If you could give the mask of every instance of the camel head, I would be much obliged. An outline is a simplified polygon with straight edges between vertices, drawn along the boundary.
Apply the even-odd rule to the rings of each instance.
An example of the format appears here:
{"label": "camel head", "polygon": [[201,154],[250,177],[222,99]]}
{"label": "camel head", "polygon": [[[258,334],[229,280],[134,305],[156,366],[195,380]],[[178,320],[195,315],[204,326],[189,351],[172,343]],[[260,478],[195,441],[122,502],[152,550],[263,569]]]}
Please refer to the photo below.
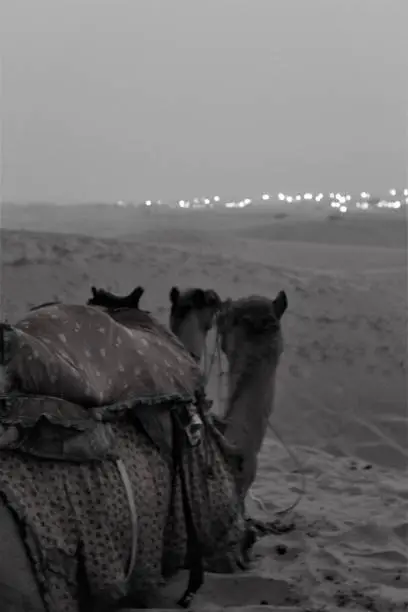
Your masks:
{"label": "camel head", "polygon": [[281,328],[281,319],[287,308],[288,302],[285,292],[281,290],[275,299],[257,296],[253,296],[224,302],[217,318],[217,327],[221,348],[228,361],[228,398],[225,412],[222,416],[224,435],[243,457],[243,465],[241,487],[242,495],[245,496],[256,476],[257,464],[257,457],[267,430],[268,421],[272,412],[275,386],[275,376],[283,349],[283,340]]}
{"label": "camel head", "polygon": [[107,308],[118,308],[122,307],[139,309],[139,302],[144,292],[144,288],[140,286],[136,287],[132,292],[125,296],[120,296],[112,293],[104,289],[98,289],[93,286],[91,287],[92,297],[87,301],[87,305],[99,306]]}
{"label": "camel head", "polygon": [[174,285],[171,290],[169,295],[171,304],[170,319],[170,329],[180,340],[196,360],[200,362],[205,345],[207,335],[213,325],[216,316],[222,304],[221,299],[215,291],[198,288],[193,288],[182,291]]}
{"label": "camel head", "polygon": [[236,300],[227,300],[223,303],[217,318],[217,326],[222,350],[230,362],[241,353],[251,352],[265,346],[269,347],[271,356],[278,358],[283,350],[283,343],[280,324],[281,319],[288,305],[286,293],[282,290],[274,300],[257,296],[252,296]]}

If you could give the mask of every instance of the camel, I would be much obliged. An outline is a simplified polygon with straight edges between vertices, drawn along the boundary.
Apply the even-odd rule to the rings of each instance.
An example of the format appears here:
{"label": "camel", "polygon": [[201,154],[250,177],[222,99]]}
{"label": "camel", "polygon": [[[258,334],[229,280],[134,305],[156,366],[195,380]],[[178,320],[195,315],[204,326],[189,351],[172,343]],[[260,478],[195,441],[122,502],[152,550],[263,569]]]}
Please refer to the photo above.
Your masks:
{"label": "camel", "polygon": [[[111,424],[117,441],[128,440],[120,459],[127,469],[127,478],[112,477],[110,472],[116,468],[107,459],[97,464],[68,466],[64,461],[48,463],[7,449],[1,449],[0,480],[0,540],[3,546],[0,561],[0,599],[2,612],[48,612],[113,609],[141,605],[147,601],[138,588],[138,563],[143,561],[151,547],[163,556],[161,568],[166,578],[186,564],[190,571],[189,589],[179,603],[186,607],[202,581],[199,553],[206,558],[206,566],[211,568],[211,559],[226,553],[241,555],[247,542],[243,506],[243,500],[256,475],[257,456],[261,446],[272,404],[276,373],[283,347],[281,319],[287,307],[287,296],[281,291],[273,301],[259,296],[224,302],[216,321],[221,347],[229,362],[229,400],[222,421],[215,426],[207,403],[195,402],[203,425],[200,444],[190,447],[175,419],[175,407],[149,405],[161,418],[172,422],[172,462],[168,463],[141,430],[125,419]],[[30,532],[29,524],[19,513],[9,492],[17,475],[14,471],[22,463],[32,479],[27,485],[41,489],[43,476],[63,481],[67,499],[62,505],[58,497],[54,502],[52,517],[71,502],[74,516],[86,516],[68,493],[78,471],[86,475],[87,481],[101,483],[109,468],[101,511],[104,519],[109,520],[113,532],[118,528],[117,522],[123,523],[118,530],[120,544],[130,540],[123,555],[122,580],[113,597],[111,592],[96,593],[89,587],[98,584],[97,575],[88,575],[87,541],[89,535],[78,522],[72,523],[73,534],[81,537],[77,544],[70,544],[70,556],[63,559],[57,553],[48,559],[52,547],[41,548],[41,539],[33,542],[33,534],[48,538],[43,516],[36,519],[41,531]],[[63,609],[54,603],[39,575],[48,568],[47,562],[52,563],[54,580],[66,563],[77,569],[70,573],[71,599]],[[187,369],[187,387],[193,387],[192,379],[199,380],[194,360],[186,362],[186,351],[173,343],[170,348],[175,354],[174,369],[180,358]],[[141,329],[147,329],[166,348],[171,336],[154,319],[144,313]],[[129,493],[129,480],[136,498],[137,530],[131,528],[131,497]],[[177,522],[175,514],[169,515],[169,502],[176,495],[175,508],[183,508],[184,523]],[[106,564],[110,564],[113,552],[99,543],[98,553]],[[58,326],[59,313],[72,313],[66,306],[53,305],[54,325]],[[102,312],[93,315],[97,326],[107,326],[110,316]],[[185,477],[181,465],[187,457],[195,476]],[[77,318],[91,316],[86,305],[73,312]],[[52,496],[52,486],[47,486],[47,496]],[[212,493],[208,498],[204,493],[209,487]],[[138,330],[138,323],[133,321],[132,329]],[[56,523],[65,519],[61,513]],[[158,508],[156,515],[150,508]],[[65,532],[58,532],[63,540]],[[39,546],[39,557],[34,555]]]}
{"label": "camel", "polygon": [[[221,308],[222,302],[218,294],[213,290],[205,290],[201,288],[191,288],[180,290],[178,286],[173,286],[169,293],[171,307],[169,321],[170,329],[181,341],[196,361],[200,363],[205,347],[208,333],[213,326],[214,321]],[[138,285],[129,295],[121,296],[112,293],[100,288],[91,287],[93,297],[86,303],[112,309],[125,307],[138,309],[140,299],[144,292],[143,288]],[[215,418],[217,426],[225,430],[225,423],[218,416]],[[234,371],[234,355],[232,351],[229,360],[231,366]],[[228,412],[232,410],[233,395],[230,394]],[[272,398],[267,397],[271,411],[273,406]],[[228,303],[224,303],[224,313]]]}
{"label": "camel", "polygon": [[225,302],[217,321],[218,332],[221,342],[221,348],[228,360],[228,394],[226,408],[220,420],[222,431],[229,443],[235,447],[243,457],[243,466],[240,482],[241,497],[244,499],[255,479],[257,468],[257,458],[266,434],[269,419],[273,408],[277,368],[283,349],[283,340],[280,323],[288,304],[286,293],[282,290],[274,300],[257,296],[252,296],[234,301]]}

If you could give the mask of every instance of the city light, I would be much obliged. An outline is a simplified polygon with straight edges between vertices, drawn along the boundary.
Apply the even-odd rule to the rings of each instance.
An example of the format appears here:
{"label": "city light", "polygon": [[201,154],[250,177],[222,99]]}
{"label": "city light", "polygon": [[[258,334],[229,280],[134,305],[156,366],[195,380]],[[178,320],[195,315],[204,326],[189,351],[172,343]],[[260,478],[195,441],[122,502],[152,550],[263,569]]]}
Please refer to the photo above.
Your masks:
{"label": "city light", "polygon": [[[408,187],[383,190],[383,195],[377,194],[371,195],[366,191],[362,191],[357,198],[344,191],[327,193],[319,192],[315,194],[308,192],[300,193],[295,191],[292,196],[279,191],[276,196],[266,192],[261,194],[261,201],[268,202],[268,206],[272,209],[276,200],[290,204],[304,202],[305,207],[324,201],[326,207],[337,209],[343,214],[357,209],[366,211],[367,210],[379,209],[398,210],[408,204]],[[162,208],[169,207],[185,209],[207,209],[228,208],[241,209],[251,205],[256,206],[259,201],[259,196],[255,198],[245,197],[228,200],[217,195],[209,197],[195,197],[190,200],[181,199],[172,201],[149,199],[142,203],[147,207]],[[138,206],[131,200],[119,200],[113,203],[119,207],[129,208]]]}

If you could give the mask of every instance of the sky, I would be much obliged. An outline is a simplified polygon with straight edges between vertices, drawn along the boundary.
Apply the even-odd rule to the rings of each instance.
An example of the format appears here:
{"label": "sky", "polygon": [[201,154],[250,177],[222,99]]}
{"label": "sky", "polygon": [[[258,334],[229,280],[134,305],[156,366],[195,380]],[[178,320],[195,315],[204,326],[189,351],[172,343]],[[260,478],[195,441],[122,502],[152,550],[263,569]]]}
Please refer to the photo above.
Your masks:
{"label": "sky", "polygon": [[382,192],[391,187],[406,187],[408,177],[408,0],[1,0],[0,19],[1,85],[0,96],[2,195],[4,201],[102,201],[187,198],[197,196],[253,196],[264,191],[335,190]]}

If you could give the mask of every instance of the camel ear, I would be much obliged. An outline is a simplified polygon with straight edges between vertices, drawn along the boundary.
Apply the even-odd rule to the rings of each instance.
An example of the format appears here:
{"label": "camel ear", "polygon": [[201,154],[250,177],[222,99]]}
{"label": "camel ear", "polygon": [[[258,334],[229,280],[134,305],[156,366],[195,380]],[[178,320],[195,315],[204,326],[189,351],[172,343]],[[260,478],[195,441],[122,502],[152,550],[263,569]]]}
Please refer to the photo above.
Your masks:
{"label": "camel ear", "polygon": [[214,290],[206,290],[205,293],[205,304],[210,307],[213,307],[220,308],[222,304],[221,298],[218,295]]}
{"label": "camel ear", "polygon": [[173,306],[176,306],[178,302],[180,296],[180,292],[178,288],[179,287],[173,286],[169,294],[170,301]]}
{"label": "camel ear", "polygon": [[278,319],[281,319],[288,306],[288,300],[285,291],[281,290],[273,302],[275,314]]}
{"label": "camel ear", "polygon": [[139,286],[133,290],[130,295],[131,302],[135,305],[136,308],[139,308],[139,302],[141,298],[144,293],[144,288],[140,286]]}
{"label": "camel ear", "polygon": [[93,295],[93,297],[96,297],[98,292],[95,286],[91,286],[91,291]]}

